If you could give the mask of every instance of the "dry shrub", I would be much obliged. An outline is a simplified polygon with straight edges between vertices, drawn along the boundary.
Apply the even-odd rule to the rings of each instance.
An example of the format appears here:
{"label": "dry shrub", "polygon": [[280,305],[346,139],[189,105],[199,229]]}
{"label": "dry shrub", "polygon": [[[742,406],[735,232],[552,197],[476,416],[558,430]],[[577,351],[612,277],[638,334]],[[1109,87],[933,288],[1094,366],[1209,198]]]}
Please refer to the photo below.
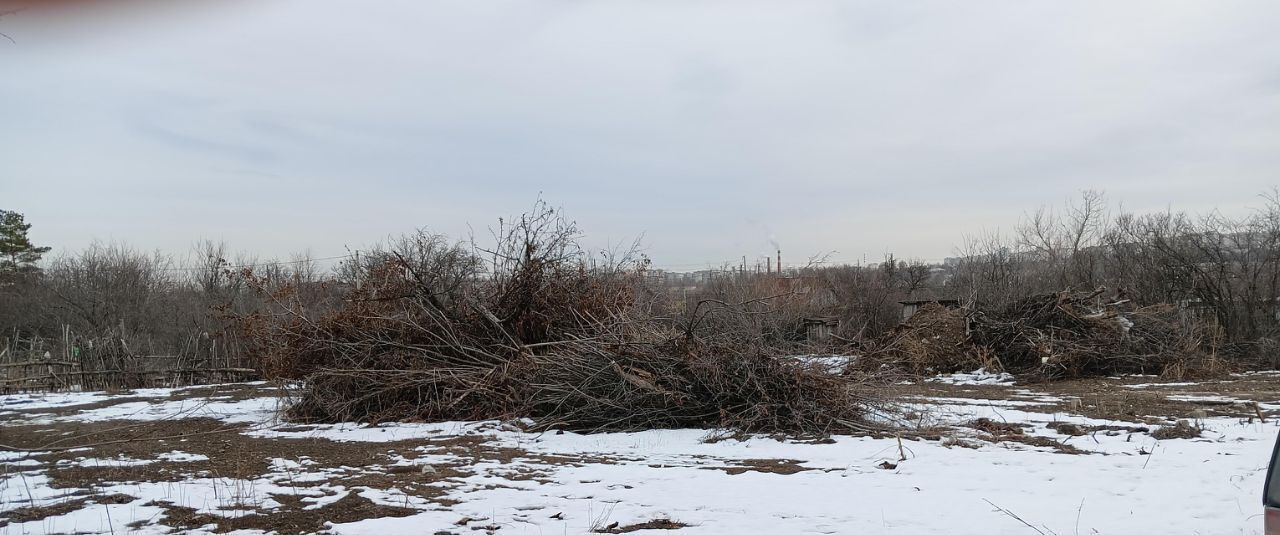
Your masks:
{"label": "dry shrub", "polygon": [[1101,291],[1085,294],[1059,293],[1029,297],[994,311],[950,309],[937,305],[927,305],[875,345],[860,365],[863,369],[891,367],[918,376],[983,369],[1007,371],[1028,379],[1048,380],[1130,374],[1157,374],[1170,379],[1206,378],[1229,372],[1228,361],[1205,351],[1206,329],[1198,323],[1188,321],[1172,305],[1158,305],[1125,312],[1118,305],[1100,300]]}
{"label": "dry shrub", "polygon": [[1234,364],[1241,369],[1254,370],[1272,370],[1280,368],[1280,342],[1272,338],[1260,338],[1256,340],[1234,342],[1221,345],[1215,352],[1215,357]]}
{"label": "dry shrub", "polygon": [[418,234],[352,270],[356,281],[341,306],[316,318],[289,300],[272,297],[276,311],[244,318],[270,377],[305,380],[305,387],[290,415],[307,421],[459,420],[533,418],[535,427],[591,431],[683,427],[728,427],[743,431],[817,433],[866,429],[864,418],[868,402],[856,394],[855,381],[796,363],[762,344],[758,336],[714,336],[705,341],[689,329],[646,315],[636,301],[644,276],[644,262],[628,259],[596,264],[576,246],[577,229],[544,206],[538,211],[499,228],[495,248],[452,246],[436,235]]}
{"label": "dry shrub", "polygon": [[835,310],[833,294],[829,292],[825,280],[807,275],[788,276],[753,274],[731,274],[713,277],[685,297],[683,308],[674,314],[689,333],[712,343],[749,338],[769,347],[796,353],[826,351],[835,339],[821,340],[811,339],[808,330],[810,324],[828,319]]}

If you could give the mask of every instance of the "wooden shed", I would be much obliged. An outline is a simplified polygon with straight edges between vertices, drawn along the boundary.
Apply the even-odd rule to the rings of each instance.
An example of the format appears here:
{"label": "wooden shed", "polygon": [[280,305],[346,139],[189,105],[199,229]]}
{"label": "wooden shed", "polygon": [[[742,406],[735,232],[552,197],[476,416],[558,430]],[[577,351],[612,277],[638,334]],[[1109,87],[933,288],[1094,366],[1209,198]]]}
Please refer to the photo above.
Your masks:
{"label": "wooden shed", "polygon": [[941,305],[948,308],[960,308],[960,300],[943,298],[923,298],[921,299],[915,299],[899,301],[902,306],[902,321],[906,321],[918,311],[921,306],[932,303]]}

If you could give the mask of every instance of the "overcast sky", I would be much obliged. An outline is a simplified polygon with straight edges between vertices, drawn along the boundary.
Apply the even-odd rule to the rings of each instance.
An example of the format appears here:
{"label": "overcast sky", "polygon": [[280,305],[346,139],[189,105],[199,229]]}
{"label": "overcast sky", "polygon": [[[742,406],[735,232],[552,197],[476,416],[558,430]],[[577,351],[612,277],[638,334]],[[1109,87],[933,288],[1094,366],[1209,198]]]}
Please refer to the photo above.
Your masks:
{"label": "overcast sky", "polygon": [[580,2],[259,0],[217,3],[100,23],[44,21],[37,13],[0,18],[0,29],[18,43],[0,42],[0,208],[26,213],[34,241],[60,249],[82,247],[94,239],[126,241],[136,247],[185,253],[196,238],[225,239],[232,247],[271,257],[305,249],[322,258],[421,226],[460,237],[531,206],[539,195],[577,220],[593,246],[644,237],[656,265],[682,269],[770,253],[776,240],[789,262],[826,250],[845,262],[884,254],[940,260],[967,234],[1009,226],[1040,204],[1058,204],[1090,187],[1131,209],[1245,212],[1280,175],[1280,2],[1124,2],[708,1]]}

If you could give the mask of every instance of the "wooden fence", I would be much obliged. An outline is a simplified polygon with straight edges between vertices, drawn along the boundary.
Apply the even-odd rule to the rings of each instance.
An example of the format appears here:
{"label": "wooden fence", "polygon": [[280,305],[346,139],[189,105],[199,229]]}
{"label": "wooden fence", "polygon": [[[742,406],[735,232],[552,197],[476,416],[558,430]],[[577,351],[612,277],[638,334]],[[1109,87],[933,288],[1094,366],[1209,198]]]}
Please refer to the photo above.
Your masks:
{"label": "wooden fence", "polygon": [[258,379],[259,371],[249,368],[177,368],[154,370],[83,370],[79,362],[57,361],[8,362],[0,365],[0,393],[77,390],[109,390],[154,387],[168,387],[205,384],[239,382]]}
{"label": "wooden fence", "polygon": [[0,393],[82,390],[117,390],[154,387],[169,387],[246,381],[259,379],[260,373],[241,358],[205,351],[181,356],[159,355],[133,355],[119,352],[118,347],[88,344],[85,348],[77,344],[64,344],[25,340],[20,345],[11,339],[0,350]]}

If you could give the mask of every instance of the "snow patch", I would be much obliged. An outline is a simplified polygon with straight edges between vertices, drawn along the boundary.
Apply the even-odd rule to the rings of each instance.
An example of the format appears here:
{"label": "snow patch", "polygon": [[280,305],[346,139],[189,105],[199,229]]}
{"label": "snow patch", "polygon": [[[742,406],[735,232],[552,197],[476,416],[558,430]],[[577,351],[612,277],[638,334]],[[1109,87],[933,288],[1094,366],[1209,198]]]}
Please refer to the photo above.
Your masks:
{"label": "snow patch", "polygon": [[936,376],[927,380],[927,382],[933,382],[957,385],[1012,385],[1014,382],[1014,377],[1008,373],[995,373],[987,371],[985,368],[980,368],[974,372],[946,374]]}

